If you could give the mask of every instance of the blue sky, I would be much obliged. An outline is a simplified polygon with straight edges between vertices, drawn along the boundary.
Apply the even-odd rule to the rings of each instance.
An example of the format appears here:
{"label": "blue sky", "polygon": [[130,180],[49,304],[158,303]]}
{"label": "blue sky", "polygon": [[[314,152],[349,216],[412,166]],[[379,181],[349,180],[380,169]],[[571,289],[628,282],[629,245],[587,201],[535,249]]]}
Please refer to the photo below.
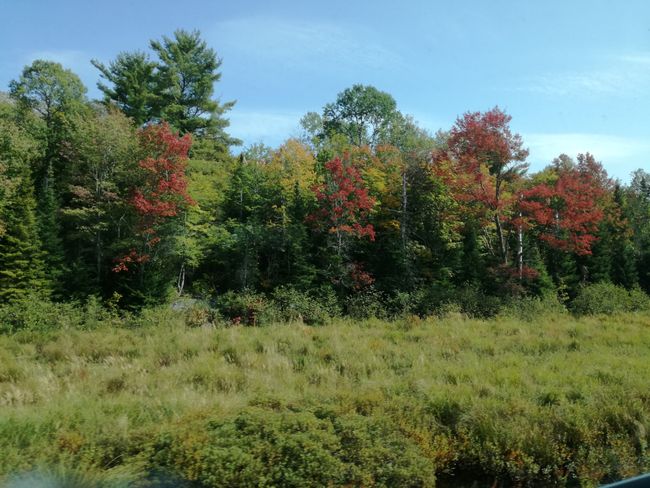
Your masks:
{"label": "blue sky", "polygon": [[628,181],[631,170],[650,167],[650,1],[547,1],[373,1],[220,1],[114,0],[107,2],[72,0],[0,0],[3,21],[0,37],[0,90],[6,90],[9,81],[18,76],[22,67],[37,58],[56,60],[77,73],[89,88],[90,97],[100,97],[96,85],[98,74],[89,62],[93,57],[106,63],[125,50],[146,49],[150,39],[172,34],[176,28],[198,29],[223,60],[221,81],[215,91],[222,100],[238,100],[230,115],[231,133],[248,143],[261,142],[275,146],[288,137],[299,133],[299,118],[308,111],[317,111],[354,83],[370,84],[393,95],[401,111],[413,115],[420,125],[432,131],[450,128],[456,117],[466,111],[485,110],[498,105],[513,116],[511,127],[525,138],[533,170],[539,169],[560,153],[592,152],[612,175]]}

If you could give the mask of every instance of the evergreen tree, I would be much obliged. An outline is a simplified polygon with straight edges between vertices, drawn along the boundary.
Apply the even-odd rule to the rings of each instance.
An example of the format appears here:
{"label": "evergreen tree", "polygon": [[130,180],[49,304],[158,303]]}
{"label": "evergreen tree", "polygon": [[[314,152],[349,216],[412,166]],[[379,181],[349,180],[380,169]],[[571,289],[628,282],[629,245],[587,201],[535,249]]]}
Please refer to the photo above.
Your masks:
{"label": "evergreen tree", "polygon": [[287,214],[289,221],[286,231],[285,243],[285,255],[284,259],[286,270],[286,277],[287,282],[301,289],[307,289],[312,286],[316,277],[316,270],[311,261],[310,256],[312,252],[308,228],[304,222],[309,212],[308,205],[303,194],[300,190],[298,182],[296,180],[294,188],[293,196],[289,205]]}
{"label": "evergreen tree", "polygon": [[614,228],[615,232],[611,244],[611,267],[610,274],[612,282],[625,287],[629,289],[638,284],[638,278],[635,259],[635,251],[632,239],[633,232],[630,226],[627,216],[628,213],[627,204],[623,190],[618,183],[615,187],[613,195],[613,203],[617,219]]}
{"label": "evergreen tree", "polygon": [[484,279],[485,262],[481,254],[478,237],[478,224],[472,220],[468,220],[465,224],[462,239],[462,249],[461,264],[459,272],[457,276],[457,280],[459,284],[479,285]]}
{"label": "evergreen tree", "polygon": [[138,127],[154,119],[153,107],[155,103],[154,82],[156,63],[149,60],[147,53],[137,51],[132,53],[127,52],[121,53],[107,66],[96,60],[92,60],[92,64],[100,71],[102,77],[112,85],[108,86],[100,81],[97,86],[104,94],[104,103],[109,104],[114,104],[127,116],[131,118]]}
{"label": "evergreen tree", "polygon": [[2,176],[0,180],[0,301],[19,299],[29,293],[47,289],[48,284],[45,278],[44,267],[35,214],[36,204],[34,197],[29,162],[37,156],[37,145],[29,137],[14,124],[9,121],[0,119],[0,165]]}
{"label": "evergreen tree", "polygon": [[632,231],[632,240],[635,252],[636,268],[639,283],[644,290],[650,293],[650,174],[643,170],[639,169],[633,173],[632,181],[626,192],[626,204],[627,214]]}
{"label": "evergreen tree", "polygon": [[64,156],[64,147],[68,144],[71,128],[70,120],[75,115],[88,110],[85,97],[86,89],[77,75],[55,62],[36,60],[29,66],[25,67],[19,79],[10,82],[10,94],[22,112],[22,124],[27,126],[32,124],[34,113],[39,116],[31,130],[39,136],[42,147],[42,156],[34,160],[33,169],[37,202],[37,220],[43,248],[45,252],[46,273],[56,292],[61,291],[63,284],[60,280],[64,273],[65,262],[60,219],[60,209],[62,196],[75,169]]}
{"label": "evergreen tree", "polygon": [[222,62],[217,56],[214,50],[208,47],[198,31],[177,30],[172,38],[164,36],[162,41],[151,41],[151,47],[159,57],[158,69],[155,75],[155,99],[154,112],[160,119],[165,120],[183,133],[189,133],[199,136],[205,136],[227,147],[238,142],[226,134],[225,129],[229,124],[228,120],[222,116],[233,107],[235,101],[227,102],[222,104],[212,98],[214,93],[214,84],[222,78],[219,69]]}

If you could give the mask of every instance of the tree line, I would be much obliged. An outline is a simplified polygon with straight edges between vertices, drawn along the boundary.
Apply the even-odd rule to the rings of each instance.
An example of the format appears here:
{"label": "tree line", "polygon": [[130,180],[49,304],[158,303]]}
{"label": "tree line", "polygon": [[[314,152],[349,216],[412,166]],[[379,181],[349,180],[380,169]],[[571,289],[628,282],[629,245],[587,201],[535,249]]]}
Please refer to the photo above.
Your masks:
{"label": "tree line", "polygon": [[232,291],[271,294],[280,289],[293,289],[314,297],[331,297],[341,303],[356,297],[411,304],[415,311],[470,294],[480,301],[551,295],[570,302],[585,284],[603,282],[650,291],[650,173],[636,170],[629,185],[611,179],[593,154],[560,155],[541,171],[529,174],[524,140],[510,129],[511,117],[498,107],[482,112],[465,112],[450,129],[432,135],[399,110],[393,96],[371,86],[355,85],[339,93],[333,102],[301,118],[302,135],[273,149],[259,144],[236,151],[241,142],[227,134],[227,112],[235,104],[214,99],[214,84],[219,81],[221,61],[198,32],[179,31],[150,44],[150,51],[123,52],[107,65],[95,59],[103,100],[89,100],[78,76],[54,62],[40,59],[27,66],[0,98],[0,300],[10,302],[37,293],[60,301],[98,296],[121,307],[136,307],[185,294],[208,299]]}

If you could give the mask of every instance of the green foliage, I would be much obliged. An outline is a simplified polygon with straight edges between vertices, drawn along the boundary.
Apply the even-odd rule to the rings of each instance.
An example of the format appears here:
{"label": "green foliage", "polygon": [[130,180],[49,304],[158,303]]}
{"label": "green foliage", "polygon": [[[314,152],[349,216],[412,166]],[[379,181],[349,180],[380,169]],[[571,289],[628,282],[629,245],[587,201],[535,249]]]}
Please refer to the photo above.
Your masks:
{"label": "green foliage", "polygon": [[481,289],[477,287],[471,287],[469,286],[455,291],[447,301],[446,306],[454,305],[458,306],[460,311],[470,317],[492,317],[498,313],[502,305],[502,301],[497,297],[487,294]]}
{"label": "green foliage", "polygon": [[35,60],[31,65],[24,68],[19,79],[10,82],[10,91],[11,97],[17,100],[21,105],[23,109],[35,111],[41,115],[49,127],[54,121],[56,114],[74,111],[84,101],[86,90],[78,76],[71,71],[63,68],[59,63],[43,60]]}
{"label": "green foliage", "polygon": [[20,331],[46,332],[60,330],[86,330],[95,328],[102,324],[106,324],[118,319],[117,314],[109,309],[105,308],[98,298],[91,295],[82,306],[78,302],[58,303],[54,302],[41,295],[31,293],[20,297],[12,302],[0,306],[0,333],[14,333]]}
{"label": "green foliage", "polygon": [[130,121],[121,112],[102,110],[72,117],[73,126],[70,137],[71,145],[68,151],[68,159],[78,170],[71,176],[60,213],[60,218],[63,231],[63,246],[66,251],[65,290],[67,296],[86,296],[91,293],[110,295],[112,271],[121,236],[127,234],[130,224],[127,201],[136,176],[135,167],[138,159],[139,149],[135,131]]}
{"label": "green foliage", "polygon": [[97,486],[219,486],[432,486],[435,478],[443,485],[494,484],[528,486],[596,485],[649,470],[650,415],[647,408],[648,314],[632,314],[576,318],[572,316],[542,313],[540,301],[530,307],[540,314],[531,320],[502,316],[489,320],[469,320],[457,314],[427,319],[408,317],[395,322],[338,320],[316,328],[295,323],[290,326],[207,328],[186,324],[186,311],[161,306],[120,320],[113,315],[101,315],[96,303],[85,304],[85,310],[62,307],[33,299],[23,305],[23,318],[40,315],[53,326],[31,324],[0,339],[0,480],[53,478]]}
{"label": "green foliage", "polygon": [[10,95],[16,102],[21,115],[19,119],[23,129],[34,135],[40,146],[40,156],[32,161],[32,176],[37,202],[37,217],[40,241],[45,252],[44,256],[46,277],[53,287],[55,292],[60,292],[62,287],[61,279],[65,266],[64,250],[61,239],[62,235],[59,217],[60,200],[69,182],[70,175],[74,173],[73,165],[68,164],[64,152],[70,133],[70,122],[72,117],[87,110],[85,94],[87,90],[76,74],[64,68],[58,63],[36,59],[31,65],[24,68],[19,79],[10,82]]}
{"label": "green foliage", "polygon": [[644,292],[637,288],[636,289],[628,290],[623,287],[604,282],[584,286],[570,305],[573,312],[579,315],[594,314],[610,314],[620,312],[629,312],[646,311],[650,310],[650,298]]}
{"label": "green foliage", "polygon": [[370,288],[350,295],[346,300],[345,305],[346,316],[347,315],[354,319],[383,318],[387,317],[387,311],[384,305],[388,298],[382,293],[374,288]]}
{"label": "green foliage", "polygon": [[560,301],[556,295],[550,294],[539,297],[523,297],[516,299],[511,299],[498,314],[502,315],[512,317],[531,322],[547,317],[552,316],[557,317],[567,313],[565,305]]}
{"label": "green foliage", "polygon": [[392,96],[385,92],[381,92],[374,87],[357,84],[341,92],[334,103],[328,104],[323,108],[323,129],[328,136],[338,133],[345,134],[350,143],[358,146],[369,145],[374,146],[384,139],[390,124],[397,113],[396,103]]}
{"label": "green foliage", "polygon": [[[371,86],[356,84],[338,94],[335,102],[326,104],[323,108],[322,115],[315,112],[309,112],[302,117],[300,124],[303,129],[305,142],[325,153],[333,149],[340,148],[341,143],[360,147],[367,145],[373,147],[383,144],[390,144],[406,152],[424,154],[430,152],[435,146],[434,140],[427,131],[419,127],[411,116],[405,116],[398,111],[394,97]],[[333,154],[324,155],[325,160],[333,158]]]}
{"label": "green foliage", "polygon": [[217,304],[217,308],[224,317],[228,319],[235,325],[244,325],[253,326],[266,325],[270,318],[269,301],[262,295],[246,289],[240,292],[229,291],[222,296],[218,297]]}
{"label": "green foliage", "polygon": [[[633,287],[650,290],[650,177],[640,169],[629,186],[614,184],[591,155],[579,155],[577,163],[563,154],[539,174],[527,176],[523,140],[509,129],[510,116],[500,110],[464,114],[450,131],[429,135],[411,117],[400,113],[391,94],[358,83],[344,90],[318,114],[311,112],[302,121],[308,141],[289,140],[276,149],[254,143],[237,158],[228,151],[235,141],[226,134],[226,113],[233,105],[214,99],[214,84],[220,80],[221,61],[197,31],[177,30],[174,35],[150,42],[153,53],[124,52],[108,65],[93,61],[101,74],[105,105],[89,103],[79,77],[56,62],[34,60],[10,86],[10,99],[0,101],[0,300],[20,300],[33,290],[61,300],[84,300],[101,295],[113,310],[159,305],[180,298],[198,299],[211,306],[190,308],[186,322],[193,325],[215,325],[222,319],[256,326],[277,321],[321,324],[342,312],[355,319],[448,316],[490,317],[502,313],[528,320],[536,314],[563,309],[549,297],[556,295],[579,314],[644,309],[645,297]],[[171,133],[148,145],[143,142],[163,118],[187,136],[181,140]],[[623,286],[631,292],[615,291],[609,301],[583,286],[601,281]],[[183,160],[190,149],[196,158],[186,168]],[[190,132],[196,142],[189,150]]]}
{"label": "green foliage", "polygon": [[154,94],[154,71],[157,65],[148,59],[147,53],[137,51],[132,53],[120,53],[114,61],[110,62],[108,67],[96,60],[92,60],[92,64],[100,71],[102,77],[112,85],[112,87],[99,81],[98,87],[104,94],[105,103],[114,103],[126,116],[131,118],[136,125],[140,126],[153,118],[152,105]]}
{"label": "green foliage", "polygon": [[25,296],[28,292],[42,290],[47,288],[42,252],[36,217],[36,203],[30,169],[30,164],[37,155],[37,146],[35,141],[31,138],[12,121],[0,118],[0,301],[12,300]]}
{"label": "green foliage", "polygon": [[183,473],[185,478],[198,481],[203,486],[271,486],[304,487],[355,485],[386,487],[392,486],[433,487],[435,479],[433,467],[417,444],[401,432],[391,423],[358,415],[337,416],[334,412],[320,409],[315,412],[305,411],[271,412],[260,409],[253,409],[239,414],[234,419],[210,421],[200,437],[191,431],[177,439],[179,433],[163,434],[160,443],[154,446],[156,460],[165,460],[160,464],[174,472]]}
{"label": "green foliage", "polygon": [[139,126],[153,122],[166,121],[183,134],[190,133],[198,139],[193,149],[193,156],[199,158],[227,158],[230,145],[242,144],[239,140],[228,135],[225,130],[230,123],[224,116],[234,105],[234,101],[222,103],[214,99],[214,84],[222,78],[219,70],[221,63],[214,50],[208,47],[198,31],[177,30],[172,37],[163,36],[162,40],[152,40],[149,45],[158,58],[153,62],[146,53],[139,51],[121,53],[107,66],[96,60],[91,61],[109,84],[97,83],[104,96],[105,103],[117,106]]}
{"label": "green foliage", "polygon": [[218,140],[228,146],[236,141],[230,139],[223,130],[228,125],[228,121],[220,116],[234,106],[234,102],[229,102],[222,105],[212,99],[214,84],[222,77],[218,70],[221,64],[214,51],[201,39],[198,31],[189,32],[178,29],[174,34],[174,39],[164,36],[162,41],[151,41],[151,47],[159,57],[160,63],[155,77],[156,101],[155,109],[159,117],[167,121],[183,133],[187,132],[199,135],[207,135]]}
{"label": "green foliage", "polygon": [[274,318],[279,322],[300,322],[312,325],[321,325],[328,321],[329,319],[338,315],[338,306],[334,294],[327,295],[327,290],[321,289],[314,296],[298,290],[294,288],[284,287],[280,287],[275,289],[272,295],[272,303],[274,311]]}

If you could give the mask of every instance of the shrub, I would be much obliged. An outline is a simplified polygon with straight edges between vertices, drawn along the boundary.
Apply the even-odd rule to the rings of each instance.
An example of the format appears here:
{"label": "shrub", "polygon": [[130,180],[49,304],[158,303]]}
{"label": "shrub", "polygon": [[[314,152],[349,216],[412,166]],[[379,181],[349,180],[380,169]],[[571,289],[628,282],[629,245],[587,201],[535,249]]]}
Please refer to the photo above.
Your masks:
{"label": "shrub", "polygon": [[483,318],[495,316],[501,309],[503,305],[502,300],[498,297],[486,294],[476,286],[468,286],[453,288],[449,283],[441,282],[417,289],[406,296],[397,295],[392,304],[401,302],[403,309],[406,313],[416,314],[422,317],[432,315],[443,316],[453,312],[476,318]]}
{"label": "shrub", "polygon": [[[417,290],[413,292],[398,291],[387,299],[385,306],[389,317],[395,318],[412,316],[418,314],[418,309],[419,305],[422,300],[422,294]],[[424,315],[429,315],[425,313]]]}
{"label": "shrub", "polygon": [[185,478],[197,481],[203,486],[258,486],[308,487],[327,486],[394,486],[417,487],[434,486],[434,467],[415,443],[388,422],[356,415],[337,416],[324,410],[317,415],[311,412],[277,412],[258,409],[248,409],[234,418],[209,422],[201,435],[188,431],[179,438],[176,432],[164,433],[154,447],[154,464],[183,474]]}
{"label": "shrub", "polygon": [[171,304],[172,310],[182,312],[184,316],[185,325],[189,327],[199,327],[212,326],[219,322],[219,315],[216,309],[211,308],[209,304],[205,301],[194,299],[183,298],[175,301]]}
{"label": "shrub", "polygon": [[309,324],[321,325],[325,323],[331,315],[327,309],[326,304],[308,294],[292,288],[284,287],[279,287],[274,292],[272,296],[272,302],[274,317],[277,321],[284,322],[293,322],[297,321]]}
{"label": "shrub", "polygon": [[265,296],[254,292],[250,290],[244,290],[241,292],[230,291],[221,296],[217,301],[217,309],[222,315],[236,325],[238,324],[252,326],[265,325],[269,323],[272,317],[269,303]]}
{"label": "shrub", "polygon": [[9,333],[21,330],[38,331],[44,331],[68,328],[83,328],[87,321],[94,322],[97,318],[97,309],[94,301],[90,304],[88,316],[77,303],[56,303],[39,296],[29,296],[24,299],[3,305],[0,309],[0,332]]}
{"label": "shrub", "polygon": [[88,330],[96,328],[103,324],[109,323],[113,325],[119,322],[120,318],[116,310],[112,310],[104,306],[99,298],[92,296],[88,297],[85,303],[74,302],[58,303],[37,295],[33,295],[23,299],[0,306],[0,333],[11,333],[23,330],[28,331],[39,331],[43,332],[61,329],[77,329]]}
{"label": "shrub", "polygon": [[447,299],[445,303],[446,307],[450,305],[456,305],[462,313],[469,317],[478,318],[488,318],[497,315],[503,306],[502,300],[496,296],[488,295],[478,288],[468,286],[456,290],[453,294],[451,299]]}
{"label": "shrub", "polygon": [[650,298],[644,292],[639,289],[628,290],[622,287],[609,283],[602,282],[583,287],[579,290],[578,294],[571,304],[571,310],[578,315],[605,314],[611,314],[619,312],[628,312],[645,311],[650,310]]}
{"label": "shrub", "polygon": [[354,319],[381,318],[386,318],[388,314],[384,304],[387,302],[387,297],[381,292],[373,288],[359,292],[348,297],[345,302],[345,307],[347,315]]}
{"label": "shrub", "polygon": [[560,301],[556,295],[547,295],[540,297],[524,297],[517,299],[510,299],[508,303],[503,308],[500,314],[507,317],[511,317],[527,321],[533,321],[549,315],[561,315],[567,313],[567,309]]}

